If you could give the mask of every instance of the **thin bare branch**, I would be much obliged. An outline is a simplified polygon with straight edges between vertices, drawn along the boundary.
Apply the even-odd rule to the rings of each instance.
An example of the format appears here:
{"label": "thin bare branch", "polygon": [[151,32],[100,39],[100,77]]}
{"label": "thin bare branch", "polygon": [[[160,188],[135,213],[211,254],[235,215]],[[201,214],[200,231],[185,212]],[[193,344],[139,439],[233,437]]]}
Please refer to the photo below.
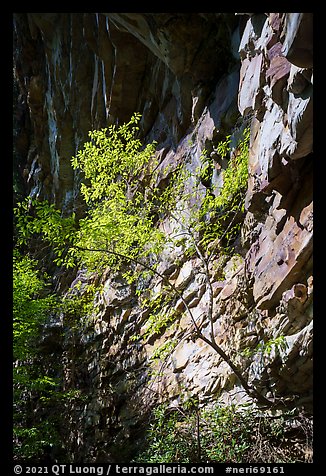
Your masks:
{"label": "thin bare branch", "polygon": [[265,397],[247,382],[243,375],[241,370],[234,364],[230,358],[216,342],[215,339],[209,339],[203,334],[196,321],[191,311],[181,292],[177,289],[175,285],[169,281],[167,277],[162,274],[149,265],[140,261],[136,258],[114,251],[105,249],[92,249],[76,246],[75,247],[80,250],[84,251],[108,253],[139,265],[160,277],[163,282],[168,285],[181,300],[192,321],[197,337],[205,342],[216,351],[229,366],[237,377],[249,396],[255,399],[260,403],[270,406],[275,404],[275,402],[270,400]]}

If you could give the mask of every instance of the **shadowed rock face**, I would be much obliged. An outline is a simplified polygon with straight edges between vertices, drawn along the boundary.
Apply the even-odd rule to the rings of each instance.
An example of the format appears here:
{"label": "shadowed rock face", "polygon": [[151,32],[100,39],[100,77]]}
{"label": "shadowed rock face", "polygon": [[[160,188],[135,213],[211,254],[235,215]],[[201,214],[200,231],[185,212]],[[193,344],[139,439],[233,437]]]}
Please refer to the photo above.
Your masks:
{"label": "shadowed rock face", "polygon": [[[15,75],[21,91],[20,104],[24,104],[31,121],[30,130],[33,140],[23,153],[22,161],[29,179],[29,187],[33,195],[54,197],[55,203],[71,207],[76,195],[75,178],[69,161],[86,139],[88,130],[103,127],[109,123],[127,121],[136,110],[143,114],[142,126],[143,134],[156,139],[160,144],[176,145],[191,124],[194,114],[198,117],[217,82],[236,61],[232,56],[229,46],[236,21],[232,14],[152,14],[30,13],[14,15],[15,40],[14,49]],[[42,170],[41,179],[34,174],[33,168]]]}
{"label": "shadowed rock face", "polygon": [[[216,258],[213,282],[216,342],[235,358],[245,349],[254,350],[259,343],[283,336],[287,345],[262,360],[258,355],[239,363],[252,383],[264,394],[289,398],[297,395],[311,411],[312,373],[312,243],[313,221],[312,192],[312,92],[313,74],[312,63],[311,14],[275,13],[243,14],[193,13],[29,13],[14,15],[15,102],[15,157],[25,193],[47,198],[64,208],[83,213],[78,191],[80,178],[71,170],[70,160],[87,137],[88,130],[128,120],[134,111],[142,112],[141,133],[145,140],[158,142],[158,158],[164,166],[187,162],[190,169],[196,172],[204,147],[213,155],[217,142],[231,132],[241,113],[251,124],[248,184],[245,215],[238,247],[239,254],[226,260]],[[247,397],[226,363],[204,343],[185,336],[192,325],[180,301],[174,304],[180,315],[177,328],[140,344],[131,342],[131,337],[145,330],[148,313],[138,306],[137,299],[121,276],[103,276],[104,289],[98,318],[80,333],[74,347],[76,364],[72,372],[71,336],[66,335],[61,356],[68,388],[72,373],[90,399],[84,408],[72,407],[65,427],[68,450],[73,461],[119,461],[130,457],[141,433],[139,425],[155,395],[177,403],[184,387],[203,402],[220,398],[226,402],[245,401]],[[205,321],[208,299],[206,284],[200,277],[198,260],[180,255],[180,250],[174,249],[163,255],[159,269],[183,290],[185,299],[208,336],[209,326]],[[164,370],[164,378],[148,387],[148,368],[154,365],[149,360],[161,345],[174,338],[181,341]],[[213,176],[214,185],[222,183],[221,171],[227,165],[218,161]],[[146,285],[159,293],[160,284],[153,278]],[[165,230],[172,230],[172,224],[164,223]],[[83,272],[79,271],[76,280],[83,279]]]}

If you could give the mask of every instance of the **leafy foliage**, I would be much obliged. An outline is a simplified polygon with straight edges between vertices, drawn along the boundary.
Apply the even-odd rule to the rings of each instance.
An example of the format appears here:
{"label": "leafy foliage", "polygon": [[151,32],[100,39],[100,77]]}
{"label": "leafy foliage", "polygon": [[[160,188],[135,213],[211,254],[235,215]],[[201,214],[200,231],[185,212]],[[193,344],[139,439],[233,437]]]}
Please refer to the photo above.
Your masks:
{"label": "leafy foliage", "polygon": [[139,114],[135,114],[128,123],[118,127],[114,126],[89,133],[90,139],[72,160],[72,165],[84,175],[85,182],[81,186],[81,193],[88,207],[87,215],[77,222],[75,214],[63,219],[61,211],[48,203],[28,199],[18,205],[15,210],[17,227],[19,234],[19,242],[25,242],[34,234],[38,234],[51,245],[56,255],[55,262],[59,265],[63,264],[67,267],[72,267],[77,264],[86,266],[90,271],[102,269],[106,267],[119,268],[122,261],[152,257],[160,251],[165,241],[164,233],[155,225],[166,209],[171,206],[177,193],[175,184],[160,191],[156,184],[158,175],[157,164],[153,157],[155,142],[144,147],[136,136],[138,130]]}
{"label": "leafy foliage", "polygon": [[259,353],[264,360],[264,356],[269,357],[273,351],[277,354],[280,354],[280,352],[285,351],[287,347],[287,342],[284,335],[281,335],[274,338],[269,339],[265,342],[261,342],[253,349],[249,348],[245,348],[242,352],[243,355],[247,357],[251,357]]}
{"label": "leafy foliage", "polygon": [[[146,435],[145,448],[134,460],[139,463],[161,463],[218,462],[228,463],[263,462],[267,463],[294,462],[304,461],[305,457],[300,448],[293,452],[293,447],[287,440],[285,423],[297,418],[290,412],[275,417],[261,414],[252,407],[245,405],[239,405],[219,406],[199,408],[198,401],[186,402],[180,407],[171,408],[165,403],[154,408],[151,421]],[[304,431],[302,437],[307,438]],[[309,437],[311,445],[311,433]]]}
{"label": "leafy foliage", "polygon": [[[124,276],[128,283],[146,281],[144,275],[159,276],[176,296],[182,300],[182,294],[165,278],[157,272],[161,251],[181,247],[185,255],[199,257],[205,270],[207,283],[209,287],[208,262],[211,252],[207,245],[215,239],[220,243],[227,233],[227,242],[231,241],[238,229],[234,223],[239,207],[235,205],[239,196],[243,199],[243,190],[245,186],[249,133],[245,133],[245,140],[238,145],[238,153],[231,159],[229,167],[225,172],[224,185],[220,194],[215,196],[211,191],[195,185],[191,171],[187,169],[187,164],[164,169],[154,158],[155,143],[143,147],[137,136],[139,114],[135,114],[128,123],[118,127],[114,126],[89,133],[91,139],[72,160],[73,167],[80,170],[85,180],[80,190],[88,207],[86,216],[78,221],[74,215],[65,219],[59,210],[45,202],[32,201],[19,204],[15,211],[21,241],[25,243],[29,236],[38,235],[49,244],[56,255],[55,262],[67,266],[85,267],[90,271],[100,272],[109,267],[113,272],[121,269],[124,263]],[[173,320],[168,312],[161,320],[160,327]],[[220,145],[222,155],[229,152],[228,140]],[[169,233],[164,232],[164,221],[168,217],[171,229]],[[157,327],[156,323],[159,313],[152,313],[152,325]],[[142,294],[142,286],[136,285],[136,295]],[[239,179],[231,181],[231,169]],[[212,303],[207,318],[212,319]],[[184,306],[192,317],[191,312],[183,300]]]}
{"label": "leafy foliage", "polygon": [[[150,276],[159,277],[175,298],[180,299],[183,307],[189,314],[196,335],[210,345],[230,366],[248,392],[252,393],[240,370],[216,342],[213,327],[213,293],[208,262],[224,237],[228,246],[239,231],[240,222],[235,220],[242,205],[247,175],[247,163],[249,132],[245,132],[244,138],[238,145],[224,174],[224,184],[220,193],[215,195],[208,189],[195,185],[191,172],[186,165],[164,169],[154,158],[155,143],[143,147],[137,136],[140,114],[135,114],[128,123],[118,127],[114,126],[89,133],[90,139],[72,160],[73,167],[80,170],[85,180],[80,190],[88,207],[86,216],[78,221],[75,216],[63,218],[60,211],[45,202],[22,203],[16,208],[17,226],[23,243],[33,234],[39,235],[52,246],[57,256],[54,262],[68,266],[86,267],[90,271],[102,272],[109,267],[112,272],[119,270],[130,285],[137,281],[135,294],[139,297],[142,293],[142,283]],[[180,290],[175,287],[172,281],[157,271],[161,252],[170,247],[182,247],[185,256],[197,255],[201,262],[209,293],[207,316],[211,324],[210,339],[204,336]],[[150,338],[161,332],[176,319],[173,311],[158,312],[152,308],[144,337]],[[229,139],[220,145],[220,155],[229,154]],[[171,228],[169,233],[163,231],[168,217]],[[32,204],[32,215],[25,213]],[[260,395],[254,391],[256,399]]]}
{"label": "leafy foliage", "polygon": [[[76,246],[79,251],[79,256],[90,270],[107,265],[113,266],[121,262],[118,254],[128,256],[132,258],[139,258],[157,253],[163,240],[163,235],[154,225],[156,213],[155,208],[161,205],[162,201],[159,197],[156,189],[149,184],[157,165],[153,157],[155,143],[149,144],[143,148],[140,140],[136,137],[138,129],[139,114],[135,114],[128,123],[119,127],[111,126],[107,129],[90,132],[91,141],[85,143],[83,150],[79,151],[72,161],[73,167],[82,171],[87,181],[81,185],[81,192],[85,201],[89,208],[87,216],[79,222],[79,230],[76,237]],[[97,249],[102,251],[89,252]],[[104,254],[103,250],[111,252]]]}
{"label": "leafy foliage", "polygon": [[[75,294],[70,293],[61,298],[49,293],[47,275],[40,276],[37,261],[21,254],[15,249],[13,268],[13,357],[14,361],[13,376],[14,402],[14,456],[20,461],[29,460],[40,461],[52,447],[61,448],[62,427],[64,415],[72,402],[83,402],[87,397],[78,386],[66,385],[63,391],[60,375],[60,370],[52,360],[52,356],[45,353],[42,343],[45,334],[44,329],[51,316],[64,312],[66,324],[74,334],[80,327],[80,322],[84,316],[89,316],[93,307],[92,303],[95,291],[93,285],[88,285],[86,290],[79,295],[77,284]],[[73,347],[70,356],[72,360]]]}
{"label": "leafy foliage", "polygon": [[141,141],[136,136],[140,114],[134,114],[129,123],[123,124],[118,129],[115,125],[96,131],[89,131],[90,141],[85,143],[83,147],[72,160],[73,168],[82,170],[89,184],[83,183],[81,187],[81,192],[87,204],[97,204],[103,200],[109,200],[118,204],[123,204],[128,197],[128,193],[132,194],[135,201],[143,198],[139,184],[140,177],[144,175],[144,168],[147,168],[147,172],[152,173],[154,163],[149,163],[155,150],[155,143],[149,144],[143,150]]}
{"label": "leafy foliage", "polygon": [[167,405],[164,404],[157,407],[153,410],[153,420],[150,425],[147,435],[148,448],[136,458],[135,462],[148,463],[168,463],[182,461],[183,463],[192,462],[196,453],[195,448],[195,444],[189,432],[193,429],[188,426],[190,422],[188,419],[183,426],[178,411],[169,411]]}
{"label": "leafy foliage", "polygon": [[16,222],[15,222],[17,233],[17,248],[22,247],[30,242],[31,238],[34,236],[43,240],[49,247],[49,253],[54,252],[56,257],[54,261],[57,265],[61,265],[64,261],[68,267],[74,265],[69,252],[73,243],[76,231],[76,222],[74,213],[68,217],[62,217],[61,211],[57,209],[54,204],[50,204],[47,200],[41,201],[27,197],[26,199],[18,203],[14,210]]}
{"label": "leafy foliage", "polygon": [[39,346],[41,330],[49,314],[54,312],[57,306],[56,298],[46,293],[46,282],[40,277],[36,268],[37,265],[35,261],[26,256],[21,257],[16,250],[14,255],[13,272],[13,313],[14,317],[13,328],[13,345],[14,369],[13,373],[14,395],[14,434],[15,442],[14,453],[21,458],[34,458],[40,455],[45,448],[54,444],[57,438],[55,426],[50,416],[45,422],[39,418],[30,419],[32,414],[35,418],[39,408],[38,401],[45,402],[50,400],[57,387],[57,381],[53,375],[48,375],[40,360]]}
{"label": "leafy foliage", "polygon": [[[199,240],[204,249],[213,240],[226,238],[227,244],[231,242],[239,231],[240,223],[233,219],[243,207],[243,197],[248,175],[247,167],[249,132],[247,128],[223,175],[223,186],[217,195],[208,190],[198,209],[199,189],[187,187],[191,175],[184,167],[174,168],[172,181],[166,183],[163,190],[158,187],[160,173],[168,177],[171,171],[160,169],[154,157],[155,142],[143,147],[137,136],[140,114],[134,114],[129,123],[89,132],[90,139],[72,160],[72,166],[83,174],[85,182],[81,184],[81,193],[88,207],[85,217],[77,221],[74,213],[69,217],[62,217],[62,212],[46,201],[27,199],[19,204],[15,210],[17,229],[19,233],[18,244],[26,243],[31,236],[39,236],[48,243],[55,254],[54,263],[68,267],[84,265],[91,271],[109,267],[117,269],[126,260],[131,264],[146,260],[155,270],[155,258],[171,240],[177,246],[183,243],[185,253],[192,254],[197,252],[192,240]],[[179,224],[179,233],[167,235],[162,231],[161,222],[167,215]],[[217,150],[223,158],[229,151],[230,135],[225,142],[220,143]],[[202,173],[206,174],[213,168],[204,151],[202,159],[205,164]],[[132,269],[128,277],[131,281],[135,278]],[[178,210],[173,211],[178,201]]]}
{"label": "leafy foliage", "polygon": [[[248,177],[248,159],[249,149],[250,129],[246,128],[243,133],[242,141],[240,140],[226,169],[223,174],[223,185],[219,195],[215,198],[215,207],[222,207],[232,209],[240,200],[243,207],[243,202],[241,199],[245,190],[246,190]],[[230,150],[230,136],[227,136],[226,141],[219,144],[217,148],[218,153],[220,153],[221,157],[225,157]]]}
{"label": "leafy foliage", "polygon": [[[24,246],[34,239],[47,244],[49,253],[54,253],[54,260],[57,265],[85,267],[88,271],[101,272],[108,267],[114,272],[119,270],[127,283],[134,286],[135,293],[148,312],[148,319],[141,338],[148,341],[155,338],[176,322],[177,314],[172,305],[179,300],[190,315],[196,335],[210,345],[231,367],[248,393],[258,399],[262,396],[246,382],[241,372],[215,341],[213,326],[210,337],[205,337],[196,323],[179,289],[157,270],[161,252],[169,247],[181,247],[185,256],[199,258],[209,294],[207,310],[208,319],[213,323],[213,303],[212,278],[208,265],[211,258],[217,254],[229,253],[240,229],[248,174],[249,129],[245,130],[223,173],[223,185],[218,192],[210,186],[214,164],[204,150],[202,157],[201,183],[196,184],[186,166],[163,170],[154,158],[155,143],[143,146],[137,136],[140,115],[136,113],[126,125],[89,132],[90,139],[72,160],[72,166],[83,175],[81,193],[87,207],[86,215],[78,221],[74,213],[66,218],[54,205],[29,198],[18,204],[15,210],[19,246]],[[83,400],[84,396],[80,388],[74,388],[77,380],[72,371],[70,386],[65,392],[59,390],[55,376],[46,372],[40,361],[39,344],[40,329],[49,314],[56,309],[56,300],[46,292],[45,281],[36,273],[36,263],[17,254],[15,258],[14,308],[15,368],[15,424],[16,454],[31,459],[56,442],[56,416],[47,411],[46,425],[41,422],[45,407],[56,407],[58,401]],[[143,462],[251,461],[249,454],[254,446],[253,433],[264,439],[269,434],[283,438],[281,427],[276,431],[265,421],[257,426],[256,415],[249,411],[232,407],[200,410],[196,402],[190,407],[185,405],[173,411],[166,406],[155,408],[148,435],[148,448],[139,458]],[[73,339],[77,339],[80,318],[91,315],[95,288],[82,289],[77,285],[60,303],[60,307],[70,328]],[[148,284],[154,276],[161,279],[162,291],[155,299],[145,297]],[[151,360],[165,359],[178,343],[172,340],[157,348]],[[284,344],[279,340],[275,340],[256,350],[266,355]],[[222,158],[230,154],[230,135],[219,144],[217,150]],[[164,231],[164,220],[168,217],[174,226],[169,234]],[[77,358],[72,347],[69,357],[72,362]]]}
{"label": "leafy foliage", "polygon": [[[223,173],[223,186],[218,190],[213,191],[208,190],[199,213],[200,217],[199,222],[203,224],[204,229],[201,242],[202,246],[206,247],[214,240],[224,241],[224,251],[230,251],[230,245],[239,233],[241,224],[241,220],[236,220],[240,213],[244,211],[244,195],[247,187],[248,173],[248,159],[249,149],[250,129],[246,128],[242,134],[242,138],[233,152],[226,168]],[[219,143],[217,147],[217,151],[221,158],[225,158],[231,153],[231,136],[227,136],[225,141]],[[211,173],[212,167],[210,160],[204,154],[203,161],[205,165],[203,171],[207,181],[207,172]]]}

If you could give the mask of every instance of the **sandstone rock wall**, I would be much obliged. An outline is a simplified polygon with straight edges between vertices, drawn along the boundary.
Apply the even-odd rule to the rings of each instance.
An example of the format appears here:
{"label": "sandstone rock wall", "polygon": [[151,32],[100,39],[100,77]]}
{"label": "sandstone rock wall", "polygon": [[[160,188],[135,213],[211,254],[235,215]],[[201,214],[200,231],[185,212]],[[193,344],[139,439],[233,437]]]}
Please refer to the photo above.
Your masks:
{"label": "sandstone rock wall", "polygon": [[[251,125],[248,190],[246,196],[246,211],[236,255],[225,260],[215,259],[214,296],[214,329],[217,343],[229,354],[256,388],[269,398],[281,397],[290,405],[303,405],[311,411],[312,373],[312,152],[312,61],[311,14],[275,13],[243,14],[118,14],[34,14],[15,15],[15,49],[16,79],[19,85],[19,115],[16,125],[19,161],[28,191],[40,197],[54,197],[55,203],[68,209],[79,209],[78,180],[69,166],[69,159],[81,145],[89,129],[127,119],[136,109],[143,113],[142,132],[146,140],[158,140],[158,156],[163,164],[185,162],[195,172],[204,148],[214,155],[214,145],[228,133],[238,134],[235,125],[240,113]],[[148,312],[141,308],[132,290],[121,276],[103,277],[104,293],[96,299],[100,309],[94,319],[83,322],[83,330],[73,335],[67,328],[63,345],[63,364],[67,389],[76,381],[89,400],[72,408],[65,429],[70,453],[76,461],[116,461],[130,453],[142,436],[141,425],[148,407],[161,398],[176,403],[186,395],[197,395],[201,403],[219,399],[226,402],[249,400],[248,396],[227,363],[208,345],[191,334],[192,323],[181,301],[172,302],[177,314],[176,323],[144,341],[135,337],[146,332]],[[160,270],[180,289],[194,317],[208,335],[209,323],[205,317],[208,303],[208,288],[200,272],[200,260],[183,256],[178,248],[161,258]],[[269,354],[257,351],[257,345],[282,338],[282,346],[274,346]],[[154,296],[160,292],[160,280],[153,278],[147,284]],[[167,359],[154,359],[165,344]],[[214,178],[216,184],[221,180],[222,163]],[[85,280],[80,270],[75,280]]]}

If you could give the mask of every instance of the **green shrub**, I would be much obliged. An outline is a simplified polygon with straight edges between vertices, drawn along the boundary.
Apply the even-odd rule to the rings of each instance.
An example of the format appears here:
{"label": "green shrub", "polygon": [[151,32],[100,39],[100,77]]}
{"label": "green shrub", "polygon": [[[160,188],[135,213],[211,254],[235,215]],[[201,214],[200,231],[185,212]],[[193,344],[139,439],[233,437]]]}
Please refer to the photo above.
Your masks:
{"label": "green shrub", "polygon": [[[302,446],[293,451],[293,446],[287,435],[285,422],[296,418],[293,413],[287,412],[282,415],[276,416],[265,414],[251,406],[245,405],[216,406],[208,408],[199,408],[195,401],[191,405],[185,404],[181,407],[169,408],[167,404],[161,404],[153,410],[152,419],[147,432],[143,451],[133,461],[140,463],[156,463],[221,462],[233,463],[256,462],[274,463],[279,462],[294,462],[305,461],[304,451],[307,440],[310,445],[311,433],[308,437],[303,427],[306,419],[302,417]],[[299,431],[295,440],[298,442]]]}
{"label": "green shrub", "polygon": [[[42,275],[38,269],[39,265],[37,261],[21,254],[15,249],[13,264],[13,358],[14,362],[13,371],[13,448],[14,458],[18,461],[41,461],[46,452],[55,446],[59,450],[62,445],[61,437],[63,422],[71,403],[76,400],[80,402],[85,400],[85,395],[77,388],[70,388],[63,391],[60,379],[60,371],[57,367],[58,361],[53,362],[53,357],[46,352],[43,345],[44,327],[48,322],[50,316],[60,312],[65,312],[65,320],[73,333],[78,327],[78,323],[83,316],[89,314],[92,307],[90,303],[94,293],[91,285],[82,296],[73,296],[69,295],[60,299],[49,292],[47,275]],[[73,361],[73,345],[70,357]]]}
{"label": "green shrub", "polygon": [[[248,164],[250,133],[250,129],[248,126],[243,132],[242,136],[233,152],[226,168],[222,173],[223,177],[223,183],[221,189],[212,191],[208,189],[200,211],[200,221],[203,230],[201,244],[206,247],[214,240],[220,240],[219,245],[223,245],[223,252],[230,252],[232,243],[240,232],[241,222],[239,218],[244,211],[244,201],[248,178]],[[227,136],[225,141],[219,143],[216,150],[222,159],[231,154],[230,141],[231,143],[231,136]],[[202,160],[204,163],[204,167],[201,173],[207,182],[207,175],[212,172],[212,160],[204,156]]]}
{"label": "green shrub", "polygon": [[[13,378],[13,393],[14,399],[13,414],[14,426],[13,430],[14,436],[14,455],[21,460],[40,457],[45,448],[54,445],[57,441],[57,434],[54,421],[51,416],[49,403],[58,386],[58,382],[48,371],[43,364],[40,351],[41,332],[48,316],[57,309],[57,299],[46,291],[46,280],[42,278],[37,270],[37,262],[26,256],[22,257],[15,250],[13,266],[13,354],[14,361]],[[48,418],[44,421],[41,415],[46,406],[48,410]]]}

